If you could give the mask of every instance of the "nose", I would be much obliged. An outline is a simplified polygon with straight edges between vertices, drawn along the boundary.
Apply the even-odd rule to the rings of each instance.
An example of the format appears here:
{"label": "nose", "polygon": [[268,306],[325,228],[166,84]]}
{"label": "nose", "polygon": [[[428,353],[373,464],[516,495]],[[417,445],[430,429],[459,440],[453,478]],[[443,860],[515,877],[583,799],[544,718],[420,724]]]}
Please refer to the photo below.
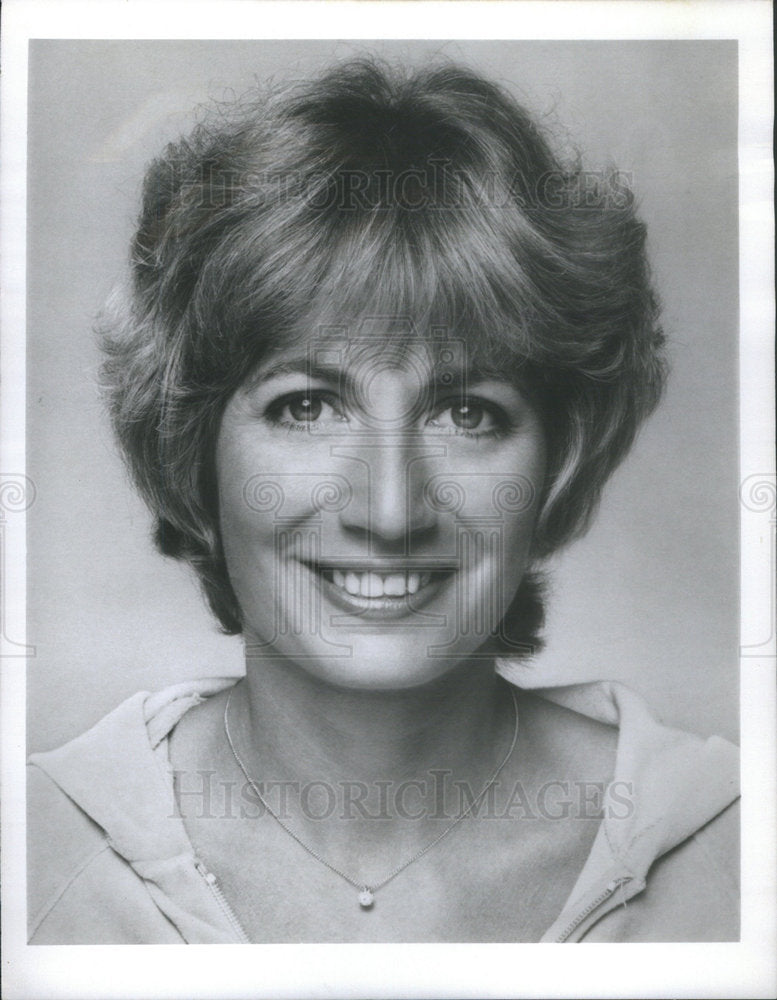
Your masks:
{"label": "nose", "polygon": [[346,464],[340,471],[348,478],[352,488],[351,502],[340,512],[340,524],[346,532],[366,537],[372,542],[394,549],[400,547],[407,549],[410,544],[433,534],[437,526],[437,512],[425,499],[425,487],[429,477],[429,460],[444,452],[441,448],[421,442],[414,442],[411,437],[400,434],[375,435],[352,446],[343,446],[340,450]]}

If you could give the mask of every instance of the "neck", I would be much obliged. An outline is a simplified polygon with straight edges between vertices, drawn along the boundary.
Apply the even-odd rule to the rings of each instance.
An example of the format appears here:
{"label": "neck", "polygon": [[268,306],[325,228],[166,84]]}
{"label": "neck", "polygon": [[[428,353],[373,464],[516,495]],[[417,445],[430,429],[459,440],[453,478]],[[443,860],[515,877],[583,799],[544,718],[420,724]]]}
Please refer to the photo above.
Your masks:
{"label": "neck", "polygon": [[507,750],[513,727],[511,699],[505,694],[489,660],[464,663],[428,685],[393,691],[344,689],[327,684],[285,658],[248,659],[245,681],[236,689],[230,708],[232,727],[247,769],[256,780],[336,783],[423,780],[434,770],[447,769],[455,779],[483,782]]}
{"label": "neck", "polygon": [[[248,660],[246,679],[234,689],[228,708],[230,734],[247,774],[262,786],[271,808],[285,816],[310,849],[323,852],[331,863],[351,872],[354,857],[359,857],[358,876],[368,883],[385,873],[387,856],[399,861],[448,828],[461,808],[461,787],[464,782],[477,795],[487,784],[510,750],[517,724],[514,706],[489,660],[465,663],[428,685],[395,691],[355,690],[330,686],[286,659]],[[304,790],[317,789],[310,797]]]}

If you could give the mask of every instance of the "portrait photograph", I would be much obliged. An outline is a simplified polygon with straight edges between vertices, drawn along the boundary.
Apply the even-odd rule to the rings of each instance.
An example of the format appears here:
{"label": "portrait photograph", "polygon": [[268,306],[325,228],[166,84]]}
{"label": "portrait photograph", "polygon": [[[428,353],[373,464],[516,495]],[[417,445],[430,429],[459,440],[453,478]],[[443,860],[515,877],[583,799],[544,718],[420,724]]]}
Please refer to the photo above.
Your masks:
{"label": "portrait photograph", "polygon": [[[12,996],[337,996],[723,996],[770,996],[776,957],[762,945],[774,923],[774,479],[769,264],[770,170],[762,4],[699,4],[696,26],[644,5],[654,24],[616,17],[616,3],[482,4],[430,3],[381,4],[292,3],[195,6],[188,27],[183,4],[113,5],[116,21],[25,23],[18,2],[3,160],[6,313],[2,484],[4,746],[7,770],[4,940],[14,948]],[[578,27],[566,38],[552,24],[554,7]],[[542,944],[606,946],[551,951]]]}

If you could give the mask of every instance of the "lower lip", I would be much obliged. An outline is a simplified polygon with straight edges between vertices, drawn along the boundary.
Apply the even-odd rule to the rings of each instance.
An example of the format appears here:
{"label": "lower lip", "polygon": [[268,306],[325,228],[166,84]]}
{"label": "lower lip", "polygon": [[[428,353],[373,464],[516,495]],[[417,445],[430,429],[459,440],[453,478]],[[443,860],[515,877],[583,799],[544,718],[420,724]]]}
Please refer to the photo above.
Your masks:
{"label": "lower lip", "polygon": [[322,573],[309,568],[327,599],[344,611],[356,615],[363,621],[390,621],[405,618],[412,619],[420,609],[434,599],[453,579],[453,571],[434,574],[428,583],[418,589],[417,593],[400,596],[384,596],[372,598],[351,594],[324,577]]}

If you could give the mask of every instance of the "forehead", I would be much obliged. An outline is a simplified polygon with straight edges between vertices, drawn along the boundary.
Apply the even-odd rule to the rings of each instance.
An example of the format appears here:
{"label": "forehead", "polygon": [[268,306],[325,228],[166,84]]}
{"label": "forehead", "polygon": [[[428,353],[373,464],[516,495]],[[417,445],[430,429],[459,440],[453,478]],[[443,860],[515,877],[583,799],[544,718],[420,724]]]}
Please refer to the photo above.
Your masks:
{"label": "forehead", "polygon": [[307,324],[264,359],[257,374],[262,378],[291,371],[314,375],[344,373],[352,379],[371,376],[375,371],[393,368],[410,373],[420,382],[448,383],[490,378],[516,383],[521,381],[521,364],[499,364],[475,337],[452,332],[449,326],[429,324],[423,327],[406,317],[362,317],[350,322],[316,322]]}

